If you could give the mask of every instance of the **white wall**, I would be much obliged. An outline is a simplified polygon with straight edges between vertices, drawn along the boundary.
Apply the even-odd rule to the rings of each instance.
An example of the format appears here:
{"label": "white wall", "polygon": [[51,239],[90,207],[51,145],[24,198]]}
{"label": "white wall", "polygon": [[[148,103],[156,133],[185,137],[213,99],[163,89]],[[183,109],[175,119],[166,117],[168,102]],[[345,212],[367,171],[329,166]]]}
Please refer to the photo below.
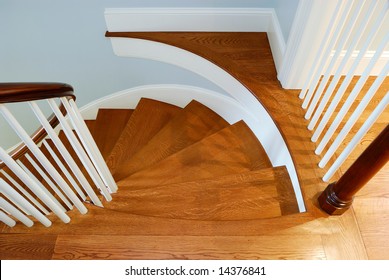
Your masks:
{"label": "white wall", "polygon": [[[113,53],[109,40],[104,37],[106,29],[104,18],[104,8],[127,7],[274,7],[279,16],[285,38],[287,38],[293,15],[287,15],[289,10],[294,14],[297,0],[170,0],[85,0],[81,1],[77,0],[58,1],[48,0],[0,0],[0,82],[52,81],[69,83],[74,86],[79,105],[81,106],[108,94],[127,88],[145,84],[175,83],[199,86],[213,90],[221,91],[218,87],[197,75],[172,65],[140,59],[128,59],[116,57]],[[0,145],[8,147],[15,143],[17,138],[10,134],[0,116]],[[18,115],[27,122],[31,122],[31,117],[26,117],[23,110],[16,109]],[[36,128],[30,123],[30,132]]]}

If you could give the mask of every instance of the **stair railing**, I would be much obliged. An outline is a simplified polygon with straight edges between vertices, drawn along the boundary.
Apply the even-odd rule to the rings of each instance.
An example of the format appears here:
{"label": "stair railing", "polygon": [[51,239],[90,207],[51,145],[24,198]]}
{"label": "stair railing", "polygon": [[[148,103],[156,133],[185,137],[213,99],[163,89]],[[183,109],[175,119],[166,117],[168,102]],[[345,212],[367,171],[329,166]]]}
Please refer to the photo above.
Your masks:
{"label": "stair railing", "polygon": [[[7,152],[0,146],[0,220],[9,226],[14,226],[17,220],[29,227],[34,224],[34,218],[48,228],[53,223],[48,218],[52,211],[62,222],[66,223],[70,222],[70,217],[66,212],[74,207],[82,214],[87,214],[87,209],[83,202],[89,200],[97,206],[103,207],[99,193],[109,202],[112,198],[110,194],[117,191],[117,186],[102,157],[76,105],[73,89],[70,85],[58,83],[0,83],[0,113],[20,138],[21,144],[11,152]],[[33,135],[29,136],[25,129],[6,106],[7,103],[19,103],[27,102],[42,126]],[[45,99],[54,113],[47,119],[44,115],[37,101]],[[74,150],[76,159],[72,156],[58,135],[59,130],[63,130],[67,140]],[[48,151],[49,159],[42,151],[43,146]],[[82,168],[76,164],[76,160],[82,162]],[[85,175],[82,171],[83,166],[89,175]],[[91,185],[87,177],[94,183]],[[57,168],[52,163],[56,164]]]}
{"label": "stair railing", "polygon": [[[314,153],[321,156],[319,167],[324,169],[331,161],[331,165],[322,180],[328,182],[345,161],[364,136],[386,108],[389,103],[389,92],[379,101],[377,92],[385,92],[383,84],[389,73],[389,60],[381,67],[384,56],[386,55],[389,42],[389,26],[384,24],[389,10],[389,2],[381,0],[377,1],[349,0],[339,2],[325,33],[307,78],[299,96],[303,100],[302,107],[306,110],[305,117],[309,122],[308,129],[313,131],[312,141],[318,144]],[[351,135],[349,143],[345,140],[368,106],[373,107],[371,100],[375,100],[378,105],[373,108],[373,112],[355,135]],[[373,69],[376,77],[374,81],[366,92],[363,89],[369,77],[373,78]],[[357,72],[358,68],[363,68],[362,74],[350,91],[350,85],[353,79],[357,79]],[[377,43],[372,56],[368,58],[367,53],[372,47],[373,42]],[[361,62],[367,63],[367,67],[361,67]],[[362,96],[361,102],[357,101],[358,96]],[[339,151],[342,146],[346,146],[345,150]],[[352,105],[357,105],[352,111]]]}
{"label": "stair railing", "polygon": [[345,212],[351,205],[355,194],[389,161],[389,124],[386,127],[372,143],[368,147],[337,182],[330,184],[326,189],[319,197],[319,203],[322,209],[330,214],[339,215]]}

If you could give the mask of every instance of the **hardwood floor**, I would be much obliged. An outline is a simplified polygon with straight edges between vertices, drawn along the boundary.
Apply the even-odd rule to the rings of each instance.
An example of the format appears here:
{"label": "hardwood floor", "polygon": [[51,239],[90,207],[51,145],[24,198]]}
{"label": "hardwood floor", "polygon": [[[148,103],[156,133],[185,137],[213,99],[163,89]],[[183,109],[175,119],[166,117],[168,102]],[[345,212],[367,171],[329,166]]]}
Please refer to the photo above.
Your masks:
{"label": "hardwood floor", "polygon": [[[282,89],[278,81],[266,34],[262,33],[232,34],[196,34],[186,36],[182,34],[162,34],[154,38],[159,41],[170,40],[179,47],[188,48],[193,51],[200,50],[201,55],[221,65],[225,69],[235,74],[269,110],[279,126],[293,155],[304,195],[308,213],[290,215],[258,221],[222,221],[216,224],[205,221],[182,220],[168,221],[155,217],[141,218],[136,215],[126,215],[109,206],[103,211],[108,211],[111,221],[98,214],[101,209],[88,205],[89,212],[87,216],[76,216],[70,225],[61,224],[53,218],[55,226],[47,229],[38,224],[33,229],[13,230],[2,226],[0,238],[0,258],[7,259],[32,258],[37,259],[389,259],[389,249],[386,240],[389,240],[389,168],[388,164],[356,197],[352,209],[338,217],[330,217],[318,208],[316,201],[318,194],[328,185],[320,180],[326,171],[316,168],[320,158],[314,154],[315,144],[310,141],[311,133],[306,129],[307,124],[297,91]],[[374,132],[368,135],[359,151],[366,145],[378,128],[373,128]],[[130,34],[136,37],[152,39],[152,34]],[[385,113],[379,122],[384,123],[389,121],[389,117]],[[338,178],[346,167],[336,174]],[[142,234],[147,227],[149,234]],[[220,46],[226,47],[222,52]],[[242,48],[239,53],[236,48]]]}

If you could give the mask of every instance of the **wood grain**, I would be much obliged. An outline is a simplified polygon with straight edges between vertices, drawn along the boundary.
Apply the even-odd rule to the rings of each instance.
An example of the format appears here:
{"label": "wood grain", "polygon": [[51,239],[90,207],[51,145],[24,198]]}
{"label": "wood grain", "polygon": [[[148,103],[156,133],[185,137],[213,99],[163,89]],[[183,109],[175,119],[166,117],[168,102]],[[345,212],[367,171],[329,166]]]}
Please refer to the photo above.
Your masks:
{"label": "wood grain", "polygon": [[281,216],[280,203],[289,204],[294,211],[288,214],[298,213],[295,196],[279,196],[277,185],[286,184],[291,190],[291,181],[283,180],[288,174],[285,167],[277,167],[218,177],[214,176],[209,179],[176,184],[172,184],[160,186],[136,188],[129,187],[123,190],[113,204],[107,205],[107,208],[139,215],[183,219],[208,220],[239,220],[267,218]]}
{"label": "wood grain", "polygon": [[94,138],[99,149],[105,159],[110,153],[121,134],[129,119],[133,111],[129,109],[99,109],[95,124],[99,129],[95,132]]}
{"label": "wood grain", "polygon": [[225,128],[184,149],[148,168],[138,172],[118,182],[118,186],[129,186],[132,188],[142,186],[152,186],[170,183],[175,183],[198,180],[212,177],[242,172],[250,170],[271,167],[269,160],[261,145],[244,122],[242,121]]}
{"label": "wood grain", "polygon": [[141,149],[137,152],[129,159],[123,162],[115,171],[115,179],[120,180],[140,170],[152,165],[173,154],[199,141],[203,138],[216,132],[230,125],[221,117],[207,107],[196,101],[192,101],[173,118]]}
{"label": "wood grain", "polygon": [[121,163],[130,158],[140,149],[177,113],[182,109],[166,103],[154,101],[150,99],[142,98],[138,104],[135,110],[132,114],[110,154],[106,159],[107,164],[115,178],[116,170],[121,164]]}
{"label": "wood grain", "polygon": [[172,259],[213,260],[213,259],[236,260],[241,260],[245,259],[252,260],[261,259],[266,260],[297,259],[325,259],[325,253],[321,245],[321,240],[316,236],[285,236],[281,237],[267,236],[259,236],[247,237],[237,236],[233,237],[217,236],[142,236],[121,236],[81,235],[77,236],[67,235],[60,235],[57,242],[53,259],[72,260],[102,259],[107,260],[128,260],[132,259],[147,260]]}
{"label": "wood grain", "polygon": [[51,259],[53,254],[57,236],[56,235],[42,234],[37,234],[5,234],[0,235],[0,260],[20,260],[24,259],[31,260],[47,260]]}

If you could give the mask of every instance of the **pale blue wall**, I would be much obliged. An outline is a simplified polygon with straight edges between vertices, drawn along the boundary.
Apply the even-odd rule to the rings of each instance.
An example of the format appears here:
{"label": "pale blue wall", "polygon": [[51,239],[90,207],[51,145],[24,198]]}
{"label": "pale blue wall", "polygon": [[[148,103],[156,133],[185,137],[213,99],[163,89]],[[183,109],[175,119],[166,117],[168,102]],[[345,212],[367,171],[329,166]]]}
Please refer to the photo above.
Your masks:
{"label": "pale blue wall", "polygon": [[[285,16],[289,9],[294,13],[297,0],[173,0],[67,0],[0,0],[0,82],[47,81],[56,81],[68,83],[74,86],[79,105],[81,106],[101,97],[123,89],[145,84],[166,83],[180,83],[200,86],[218,91],[216,86],[199,76],[177,67],[162,63],[140,59],[120,58],[113,54],[109,40],[104,37],[105,30],[104,9],[118,7],[274,7],[280,18],[280,23],[286,39],[293,16]],[[2,120],[0,120],[0,144],[9,143],[16,141],[6,129]],[[25,115],[23,110],[18,110],[18,115]],[[23,119],[31,120],[30,117],[22,116]]]}
{"label": "pale blue wall", "polygon": [[275,1],[270,1],[273,5],[272,7],[274,8],[278,18],[285,41],[286,44],[287,42],[291,28],[293,23],[293,22],[299,2],[299,0],[273,0]]}

